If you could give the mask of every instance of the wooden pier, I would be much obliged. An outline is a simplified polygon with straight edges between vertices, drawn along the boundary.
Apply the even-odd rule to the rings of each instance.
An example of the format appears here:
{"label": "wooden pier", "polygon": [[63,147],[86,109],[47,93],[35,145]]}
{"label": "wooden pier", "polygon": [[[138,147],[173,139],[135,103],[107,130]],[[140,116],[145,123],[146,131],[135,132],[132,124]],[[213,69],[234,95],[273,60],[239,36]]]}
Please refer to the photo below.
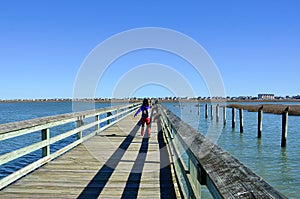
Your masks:
{"label": "wooden pier", "polygon": [[[201,186],[206,186],[210,192],[213,198],[286,198],[243,164],[184,122],[170,111],[161,105],[155,105],[152,110],[151,136],[141,136],[139,118],[133,118],[133,113],[141,104],[131,104],[124,106],[87,111],[43,118],[8,124],[0,125],[0,142],[22,135],[26,135],[33,132],[40,131],[41,135],[41,141],[7,153],[0,155],[0,166],[4,164],[37,150],[41,150],[43,157],[0,180],[0,198],[197,198],[201,199]],[[77,139],[68,145],[54,152],[50,151],[50,146],[61,140],[74,135]],[[50,134],[52,128],[63,124],[76,122],[73,129],[55,136]],[[89,129],[93,130],[89,134],[85,132]]]}
{"label": "wooden pier", "polygon": [[168,151],[160,151],[164,144],[163,136],[157,134],[157,125],[153,122],[151,136],[142,137],[139,130],[138,119],[131,116],[126,118],[115,125],[63,155],[54,160],[13,184],[0,192],[0,198],[99,198],[162,198],[165,196],[176,198],[180,197],[179,192],[170,168],[161,168],[161,162],[160,158],[170,156],[160,153]]}

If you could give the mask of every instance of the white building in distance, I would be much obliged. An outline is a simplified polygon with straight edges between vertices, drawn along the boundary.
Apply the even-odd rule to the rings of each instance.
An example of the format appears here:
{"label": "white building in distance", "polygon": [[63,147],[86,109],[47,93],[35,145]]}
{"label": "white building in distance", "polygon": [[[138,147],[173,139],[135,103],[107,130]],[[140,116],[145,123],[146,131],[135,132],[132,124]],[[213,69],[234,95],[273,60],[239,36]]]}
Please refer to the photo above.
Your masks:
{"label": "white building in distance", "polygon": [[261,100],[273,100],[275,97],[275,95],[273,94],[258,94],[258,99]]}

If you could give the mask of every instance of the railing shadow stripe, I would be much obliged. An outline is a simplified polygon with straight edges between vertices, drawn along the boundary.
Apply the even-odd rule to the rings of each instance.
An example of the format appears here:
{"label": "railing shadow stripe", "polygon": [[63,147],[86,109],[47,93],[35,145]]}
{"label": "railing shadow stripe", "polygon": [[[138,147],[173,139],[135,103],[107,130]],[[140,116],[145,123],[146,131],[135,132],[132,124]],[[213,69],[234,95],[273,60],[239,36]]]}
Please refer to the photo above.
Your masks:
{"label": "railing shadow stripe", "polygon": [[94,198],[98,198],[107,183],[108,182],[116,167],[119,163],[121,159],[130,145],[136,134],[140,126],[138,122],[130,133],[124,140],[113,154],[106,162],[103,166],[85,188],[78,197],[79,198],[88,198],[92,199]]}
{"label": "railing shadow stripe", "polygon": [[135,161],[129,176],[127,180],[126,185],[121,198],[123,199],[132,198],[137,198],[140,185],[141,181],[142,174],[146,158],[148,150],[149,143],[149,139],[148,137],[144,137],[137,157]]}

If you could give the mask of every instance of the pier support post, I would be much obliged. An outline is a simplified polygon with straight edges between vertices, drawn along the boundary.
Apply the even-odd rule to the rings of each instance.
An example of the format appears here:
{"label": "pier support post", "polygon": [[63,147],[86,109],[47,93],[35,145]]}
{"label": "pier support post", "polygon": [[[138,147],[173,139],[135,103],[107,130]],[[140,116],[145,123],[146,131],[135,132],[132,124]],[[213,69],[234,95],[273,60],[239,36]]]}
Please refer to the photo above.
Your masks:
{"label": "pier support post", "polygon": [[261,106],[258,111],[258,138],[261,138],[262,136],[262,125],[263,111],[262,112],[263,106]]}
{"label": "pier support post", "polygon": [[42,141],[48,140],[46,141],[48,141],[48,145],[42,148],[42,157],[44,157],[50,155],[50,130],[48,129],[44,129],[41,131]]}
{"label": "pier support post", "polygon": [[226,124],[226,106],[223,106],[223,123],[225,127]]}
{"label": "pier support post", "polygon": [[288,106],[282,114],[282,132],[281,147],[286,147],[287,132],[288,130],[288,112],[289,108]]}
{"label": "pier support post", "polygon": [[208,104],[205,104],[205,118],[208,118]]}
{"label": "pier support post", "polygon": [[211,120],[213,120],[213,105],[211,105],[211,110],[210,108],[211,112]]}
{"label": "pier support post", "polygon": [[200,115],[200,103],[198,103],[198,115]]}
{"label": "pier support post", "polygon": [[235,119],[236,121],[235,112],[235,108],[232,108],[232,128],[235,128]]}
{"label": "pier support post", "polygon": [[240,133],[243,133],[244,131],[243,115],[243,109],[239,109],[239,115],[240,129]]}
{"label": "pier support post", "polygon": [[217,104],[216,107],[216,121],[219,122],[219,104]]}

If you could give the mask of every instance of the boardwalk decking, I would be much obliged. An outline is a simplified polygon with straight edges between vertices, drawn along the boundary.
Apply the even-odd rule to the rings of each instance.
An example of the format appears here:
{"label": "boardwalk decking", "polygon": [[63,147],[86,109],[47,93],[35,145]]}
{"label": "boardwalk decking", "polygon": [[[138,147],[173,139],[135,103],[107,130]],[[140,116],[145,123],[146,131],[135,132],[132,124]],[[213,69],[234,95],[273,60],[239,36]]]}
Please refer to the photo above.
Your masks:
{"label": "boardwalk decking", "polygon": [[174,175],[171,171],[172,166],[168,163],[169,159],[162,134],[158,132],[156,123],[152,123],[152,130],[150,138],[140,136],[140,131],[137,118],[130,116],[115,125],[54,160],[0,191],[0,198],[173,198],[180,197],[177,185]]}

